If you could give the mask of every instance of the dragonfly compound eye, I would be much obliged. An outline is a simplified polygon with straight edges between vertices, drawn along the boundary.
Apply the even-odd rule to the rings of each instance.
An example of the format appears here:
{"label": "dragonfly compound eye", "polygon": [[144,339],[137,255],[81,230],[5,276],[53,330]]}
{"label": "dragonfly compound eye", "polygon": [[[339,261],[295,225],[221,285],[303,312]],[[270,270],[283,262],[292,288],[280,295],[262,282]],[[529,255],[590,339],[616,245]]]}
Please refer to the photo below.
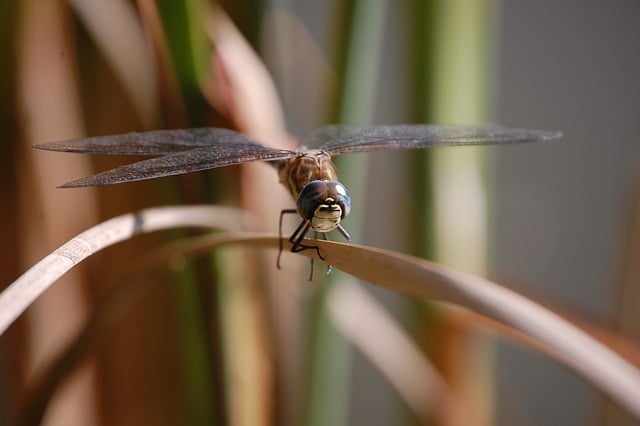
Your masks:
{"label": "dragonfly compound eye", "polygon": [[344,217],[349,213],[351,205],[350,196],[344,185],[336,181],[326,181],[316,180],[308,183],[302,190],[299,195],[297,202],[297,210],[301,217],[311,221],[311,226],[314,231],[323,232],[328,232],[336,228]]}

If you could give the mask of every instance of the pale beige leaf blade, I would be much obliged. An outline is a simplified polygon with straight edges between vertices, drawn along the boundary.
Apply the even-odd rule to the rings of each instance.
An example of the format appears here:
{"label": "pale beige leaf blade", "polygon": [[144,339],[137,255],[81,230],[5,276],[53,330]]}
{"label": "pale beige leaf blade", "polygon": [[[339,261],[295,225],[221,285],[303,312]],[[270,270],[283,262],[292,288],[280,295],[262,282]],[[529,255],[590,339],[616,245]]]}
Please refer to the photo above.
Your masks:
{"label": "pale beige leaf blade", "polygon": [[557,361],[564,363],[629,411],[635,418],[640,419],[640,371],[613,351],[548,309],[510,290],[485,279],[460,272],[411,256],[374,248],[323,241],[316,241],[326,261],[335,267],[372,283],[409,296],[421,299],[433,299],[462,305],[523,332],[562,355]]}
{"label": "pale beige leaf blade", "polygon": [[106,221],[78,235],[33,266],[15,281],[0,294],[0,336],[17,317],[62,275],[89,256],[106,247],[140,234],[165,229],[181,227],[225,228],[240,229],[244,215],[236,209],[212,206],[177,206],[146,209],[136,213],[122,215]]}
{"label": "pale beige leaf blade", "polygon": [[[411,297],[449,302],[465,306],[525,333],[532,338],[551,349],[550,353],[561,354],[555,359],[571,368],[606,394],[636,418],[640,420],[640,371],[607,347],[551,311],[514,292],[482,278],[471,276],[415,257],[375,248],[324,241],[314,241],[319,247],[326,262],[346,272],[372,283]],[[120,216],[91,229],[72,241],[78,252],[68,252],[64,249],[49,256],[58,259],[57,266],[49,274],[44,268],[57,264],[46,258],[28,271],[0,295],[0,334],[43,291],[58,277],[80,260],[100,248],[137,234],[174,226],[206,226],[215,207],[198,206],[194,207],[151,209],[135,214]],[[256,234],[238,234],[227,235],[229,244],[241,244],[277,248],[279,242],[277,238]],[[307,250],[301,254],[311,257],[317,256],[315,250]],[[190,209],[197,209],[195,217],[188,220]],[[98,241],[98,246],[86,245],[89,240]]]}

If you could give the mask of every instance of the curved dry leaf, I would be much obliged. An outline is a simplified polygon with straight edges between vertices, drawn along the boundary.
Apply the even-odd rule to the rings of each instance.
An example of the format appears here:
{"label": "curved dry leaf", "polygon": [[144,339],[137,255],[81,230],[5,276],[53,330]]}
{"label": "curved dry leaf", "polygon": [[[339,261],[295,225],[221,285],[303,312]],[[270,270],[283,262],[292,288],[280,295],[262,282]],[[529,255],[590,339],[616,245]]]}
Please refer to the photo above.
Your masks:
{"label": "curved dry leaf", "polygon": [[106,221],[80,234],[38,262],[3,291],[0,295],[0,336],[15,319],[61,276],[84,259],[104,248],[139,234],[179,227],[230,228],[240,229],[245,214],[236,209],[212,206],[179,206],[146,209],[136,213],[122,215]]}
{"label": "curved dry leaf", "polygon": [[[482,278],[471,276],[415,257],[375,248],[324,241],[315,241],[321,251],[326,262],[343,271],[372,283],[411,297],[449,302],[467,307],[518,330],[550,349],[549,353],[559,353],[558,360],[577,372],[634,416],[640,420],[640,371],[611,350],[549,310],[514,292]],[[0,331],[4,331],[9,324],[58,277],[75,264],[100,248],[140,233],[175,226],[208,226],[214,206],[150,209],[136,214],[124,215],[103,223],[82,234],[29,270],[0,295]],[[241,244],[277,248],[280,242],[277,238],[256,234],[230,234],[225,237],[229,244]],[[308,250],[300,253],[308,257],[317,257],[315,250]]]}
{"label": "curved dry leaf", "polygon": [[[81,102],[78,91],[77,64],[72,23],[67,5],[60,1],[26,0],[14,3],[17,13],[14,18],[2,15],[6,19],[18,19],[13,25],[15,33],[15,63],[6,63],[4,69],[15,69],[15,80],[6,82],[9,87],[15,87],[14,107],[17,121],[14,126],[21,138],[4,142],[14,146],[15,156],[2,159],[16,165],[15,181],[2,184],[14,185],[18,195],[15,206],[4,197],[3,210],[14,211],[15,217],[7,225],[16,227],[18,247],[11,247],[6,234],[2,240],[7,246],[4,255],[10,250],[15,256],[14,261],[23,267],[32,263],[50,251],[58,243],[97,222],[97,211],[93,191],[54,193],[50,191],[51,183],[73,174],[84,175],[91,172],[89,158],[65,158],[54,162],[28,148],[28,144],[44,141],[48,138],[61,139],[81,135],[83,131]],[[64,342],[82,322],[89,312],[90,307],[82,285],[82,270],[65,277],[65,285],[61,286],[31,312],[29,326],[19,333],[26,346],[20,350],[22,374],[30,376],[38,365],[63,347]],[[71,415],[65,419],[70,423],[83,422],[90,424],[97,422],[99,417],[95,369],[88,367],[78,379],[71,382],[51,409],[52,415],[65,411]],[[54,330],[50,327],[52,320],[57,324]]]}
{"label": "curved dry leaf", "polygon": [[119,270],[107,287],[109,290],[91,312],[89,317],[64,348],[40,367],[27,384],[25,391],[15,414],[16,424],[23,425],[41,424],[53,397],[64,381],[79,367],[83,365],[82,361],[98,343],[105,340],[114,324],[145,295],[148,287],[158,284],[156,280],[144,279],[165,268],[171,269],[182,264],[187,255],[195,256],[209,253],[220,245],[225,245],[236,241],[235,237],[223,233],[194,236],[165,244],[141,256]]}
{"label": "curved dry leaf", "polygon": [[[334,289],[328,299],[329,311],[339,330],[379,369],[419,418],[427,419],[443,404],[449,404],[457,409],[462,407],[437,371],[401,327],[382,306],[359,285],[355,285],[349,280],[342,280]],[[166,244],[139,258],[126,271],[119,271],[116,282],[106,286],[111,289],[91,313],[90,317],[69,344],[38,372],[28,385],[18,413],[19,424],[40,424],[52,397],[61,383],[81,362],[98,340],[104,340],[111,325],[130,307],[145,294],[142,289],[153,285],[156,281],[140,279],[151,275],[153,271],[180,261],[184,257],[206,254],[221,246],[235,242],[237,235],[224,233],[196,236]],[[362,317],[367,317],[366,325],[359,322]]]}
{"label": "curved dry leaf", "polygon": [[359,284],[352,279],[336,281],[327,299],[329,314],[336,327],[378,370],[388,381],[409,406],[416,416],[427,423],[445,404],[464,416],[465,408],[440,373],[402,327],[380,303]]}
{"label": "curved dry leaf", "polygon": [[283,111],[276,88],[266,67],[259,57],[223,10],[217,6],[204,9],[202,15],[203,26],[214,46],[213,67],[215,72],[210,81],[203,82],[203,93],[210,103],[219,110],[227,113],[228,117],[242,133],[267,141],[274,141],[278,147],[294,149],[296,143],[287,133]]}
{"label": "curved dry leaf", "polygon": [[[286,129],[284,113],[277,89],[266,66],[223,9],[215,3],[200,2],[202,26],[214,47],[211,53],[211,74],[203,77],[200,83],[201,91],[206,100],[238,130],[247,135],[261,141],[266,141],[274,147],[294,149],[297,145]],[[291,289],[298,289],[298,270],[284,277],[273,268],[263,268],[260,273],[260,286],[266,290],[264,302],[270,307],[275,349],[274,355],[276,364],[294,366],[301,358],[301,312],[295,298],[289,297]],[[291,205],[291,196],[281,187],[274,189],[272,183],[272,170],[262,164],[245,164],[241,169],[241,206],[250,211],[261,212],[262,229],[276,231],[279,211]],[[294,368],[285,368],[276,370],[277,380],[281,385],[278,390],[279,395],[296,394],[303,386]],[[257,286],[256,282],[247,279],[241,286],[235,286],[227,296],[251,294],[255,291],[243,291],[243,286]],[[228,366],[231,373],[246,374],[247,365],[239,365],[240,360],[235,357]],[[259,410],[232,404],[229,415],[235,418],[235,413],[241,416],[248,412],[255,412]],[[260,253],[261,263],[252,264],[254,271],[258,264],[269,265],[275,263],[274,252]],[[246,308],[234,303],[234,311],[241,315],[245,312],[257,314],[256,310],[250,307],[251,299],[245,296]],[[283,412],[294,413],[297,407],[286,405],[291,402],[285,398]],[[234,387],[246,397],[234,399],[245,402],[251,391]],[[233,321],[234,326],[247,326],[256,322],[242,321]],[[251,332],[239,332],[243,336]],[[273,208],[264,209],[268,205]]]}
{"label": "curved dry leaf", "polygon": [[[512,291],[483,278],[473,276],[407,255],[374,248],[331,242],[317,241],[326,262],[343,271],[375,284],[415,298],[438,300],[462,305],[523,332],[561,356],[558,360],[577,372],[640,420],[640,371],[613,351],[551,311]],[[314,254],[302,252],[306,255]]]}
{"label": "curved dry leaf", "polygon": [[140,119],[146,128],[151,127],[158,117],[156,82],[153,58],[147,44],[146,37],[132,5],[128,2],[120,0],[103,1],[99,0],[69,0],[70,4],[78,16],[84,23],[88,31],[92,36],[123,85],[131,100]]}
{"label": "curved dry leaf", "polygon": [[[640,370],[604,345],[550,310],[510,290],[488,280],[460,272],[428,261],[403,254],[376,248],[318,240],[313,243],[319,246],[325,262],[341,270],[371,283],[414,298],[442,301],[464,306],[525,334],[536,343],[535,349],[545,348],[545,354],[554,356],[556,360],[572,369],[607,395],[636,418],[640,420]],[[277,239],[249,236],[237,239],[238,243],[275,247]],[[308,257],[318,258],[314,250],[308,250],[300,253]]]}

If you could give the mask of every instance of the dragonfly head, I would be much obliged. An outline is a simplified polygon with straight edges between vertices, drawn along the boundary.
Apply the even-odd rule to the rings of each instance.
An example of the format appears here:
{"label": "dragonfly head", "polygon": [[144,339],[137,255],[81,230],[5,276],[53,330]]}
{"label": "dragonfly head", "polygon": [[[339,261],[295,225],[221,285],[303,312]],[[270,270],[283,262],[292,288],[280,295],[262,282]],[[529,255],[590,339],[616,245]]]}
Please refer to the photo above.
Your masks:
{"label": "dragonfly head", "polygon": [[334,229],[339,225],[341,220],[348,215],[351,205],[350,196],[344,185],[337,181],[327,181],[315,180],[310,182],[301,190],[296,203],[299,215],[304,219],[311,221],[311,226],[314,231],[326,233]]}

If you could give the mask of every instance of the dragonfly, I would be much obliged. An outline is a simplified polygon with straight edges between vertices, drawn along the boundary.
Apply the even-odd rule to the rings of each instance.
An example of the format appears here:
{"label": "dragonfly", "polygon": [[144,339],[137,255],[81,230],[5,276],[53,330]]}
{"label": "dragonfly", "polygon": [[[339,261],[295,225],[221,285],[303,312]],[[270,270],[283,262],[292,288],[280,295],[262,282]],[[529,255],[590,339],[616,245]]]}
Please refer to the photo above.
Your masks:
{"label": "dragonfly", "polygon": [[[555,131],[519,129],[490,124],[482,125],[383,125],[362,127],[345,125],[330,125],[319,128],[305,137],[297,150],[280,149],[267,146],[236,131],[219,128],[196,128],[152,131],[93,137],[37,144],[33,147],[46,150],[89,154],[153,156],[153,158],[118,167],[63,184],[62,188],[110,185],[182,174],[258,161],[270,162],[276,168],[281,183],[286,187],[296,203],[296,208],[282,210],[280,216],[280,253],[282,252],[282,221],[284,214],[297,213],[302,220],[288,240],[293,253],[309,249],[315,250],[319,258],[324,259],[318,247],[304,241],[310,231],[326,240],[329,231],[338,230],[348,243],[352,239],[341,223],[351,210],[351,197],[346,187],[339,182],[337,170],[331,158],[336,155],[376,151],[474,145],[498,145],[546,141],[560,138],[562,133]],[[280,254],[277,263],[280,268]]]}

